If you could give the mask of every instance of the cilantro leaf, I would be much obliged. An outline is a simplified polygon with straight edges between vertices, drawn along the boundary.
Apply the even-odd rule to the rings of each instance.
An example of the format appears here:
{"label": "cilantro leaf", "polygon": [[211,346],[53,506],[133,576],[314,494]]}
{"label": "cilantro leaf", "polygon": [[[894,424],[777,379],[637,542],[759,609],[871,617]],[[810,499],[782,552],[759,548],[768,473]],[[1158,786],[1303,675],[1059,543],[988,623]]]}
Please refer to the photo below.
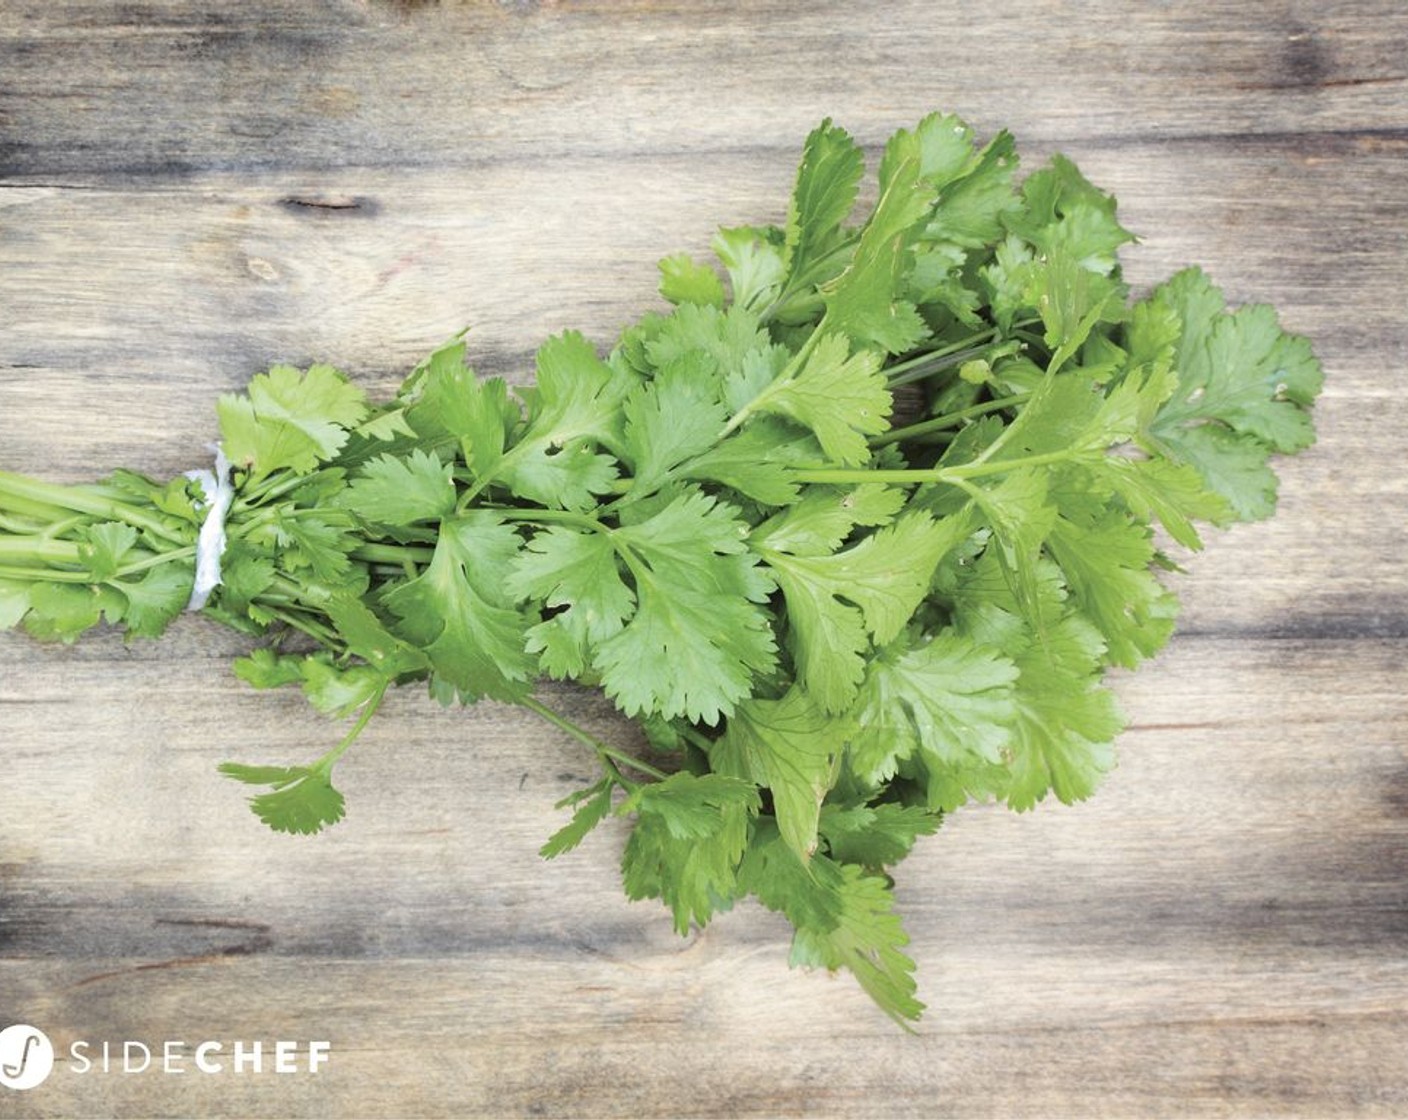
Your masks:
{"label": "cilantro leaf", "polygon": [[898,915],[893,913],[893,896],[885,880],[849,863],[840,867],[840,880],[835,889],[841,910],[836,927],[827,931],[805,926],[798,927],[793,946],[792,963],[836,969],[848,967],[878,1006],[898,1022],[917,1019],[925,1007],[915,996],[914,963],[903,951],[909,940]]}
{"label": "cilantro leaf", "polygon": [[790,280],[801,277],[836,245],[842,224],[854,207],[864,166],[863,153],[846,131],[826,120],[806,138],[786,221],[783,262]]}
{"label": "cilantro leaf", "polygon": [[957,543],[951,529],[922,514],[908,514],[849,548],[823,556],[800,556],[763,548],[762,553],[775,576],[789,611],[790,648],[802,683],[827,712],[841,712],[853,701],[863,676],[867,635],[879,645],[894,639],[910,619],[927,590],[929,578],[942,556]]}
{"label": "cilantro leaf", "polygon": [[893,354],[908,351],[929,334],[929,329],[912,304],[900,297],[909,242],[917,235],[916,225],[929,212],[935,195],[922,182],[920,160],[911,157],[893,167],[875,210],[862,232],[852,260],[846,271],[823,289],[827,307],[824,326]]}
{"label": "cilantro leaf", "polygon": [[827,715],[803,689],[793,686],[778,700],[753,699],[739,704],[710,756],[717,772],[750,779],[757,785],[770,788],[780,832],[789,846],[803,862],[810,858],[817,847],[817,826],[823,800],[829,790],[851,729],[846,721]]}
{"label": "cilantro leaf", "polygon": [[218,409],[225,453],[233,465],[246,467],[259,477],[283,467],[303,475],[314,470],[319,463],[333,458],[348,440],[349,429],[359,424],[368,410],[363,392],[330,366],[316,364],[303,373],[289,366],[276,366],[252,379],[246,396],[226,395],[219,398]]}
{"label": "cilantro leaf", "polygon": [[722,306],[726,300],[722,283],[713,269],[695,262],[687,253],[677,253],[663,259],[658,263],[661,274],[660,292],[663,297],[675,304],[688,303],[715,306]]}
{"label": "cilantro leaf", "polygon": [[423,573],[386,591],[382,600],[386,608],[401,620],[399,631],[406,640],[423,647],[436,676],[471,700],[484,696],[510,701],[526,693],[533,666],[525,647],[526,620],[514,606],[506,585],[521,542],[516,532],[490,511],[473,511],[441,522],[433,558]]}
{"label": "cilantro leaf", "polygon": [[[1277,482],[1267,463],[1272,452],[1293,452],[1309,446],[1315,437],[1307,411],[1322,384],[1323,374],[1305,339],[1283,333],[1271,308],[1253,305],[1229,314],[1219,290],[1197,269],[1188,269],[1172,278],[1149,297],[1151,302],[1178,320],[1179,339],[1175,347],[1176,390],[1160,410],[1148,433],[1156,445],[1176,461],[1192,464],[1212,490],[1225,497],[1240,520],[1253,520],[1268,516],[1274,509]],[[1162,340],[1146,318],[1128,340],[1134,357],[1154,357]]]}
{"label": "cilantro leaf", "polygon": [[526,429],[492,473],[524,498],[555,508],[584,509],[594,504],[596,495],[609,491],[618,474],[614,457],[595,450],[596,446],[619,447],[620,409],[633,383],[602,360],[582,335],[568,331],[542,344],[537,354],[537,378],[535,388],[521,392],[527,402]]}
{"label": "cilantro leaf", "polygon": [[827,458],[848,466],[863,463],[871,455],[865,436],[879,434],[888,428],[892,397],[881,374],[879,358],[872,352],[862,350],[851,355],[848,341],[839,333],[820,336],[796,374],[773,382],[754,399],[745,411],[785,415],[813,431]]}
{"label": "cilantro leaf", "polygon": [[898,862],[908,855],[919,836],[932,834],[939,828],[941,816],[920,806],[882,802],[869,806],[841,807],[829,804],[823,808],[819,824],[831,857],[840,863],[849,863],[876,870]]}
{"label": "cilantro leaf", "polygon": [[1010,741],[1017,714],[1013,689],[1019,670],[1010,659],[950,630],[913,643],[896,643],[879,652],[868,666],[853,715],[858,729],[852,741],[849,766],[866,785],[876,789],[895,774],[901,761],[918,756],[931,772],[941,772],[977,761],[999,763]]}
{"label": "cilantro leaf", "polygon": [[591,662],[596,646],[619,632],[635,607],[635,595],[622,578],[615,545],[605,532],[582,532],[557,525],[535,535],[516,558],[506,586],[516,599],[536,598],[554,614],[528,629],[528,651],[541,655],[542,670],[553,677],[578,677]]}
{"label": "cilantro leaf", "polygon": [[780,244],[782,237],[780,231],[761,230],[754,227],[720,229],[711,242],[711,247],[729,275],[732,300],[735,307],[754,312],[761,312],[771,304],[781,292],[787,269]]}
{"label": "cilantro leaf", "polygon": [[634,389],[624,402],[623,458],[632,466],[634,488],[647,493],[663,483],[671,469],[714,448],[726,420],[726,410],[711,384],[712,363],[706,354],[692,350],[667,363],[653,380]]}
{"label": "cilantro leaf", "polygon": [[738,865],[748,844],[749,821],[758,812],[760,801],[754,785],[742,780],[713,774],[700,777],[680,771],[661,782],[639,788],[622,808],[636,811],[637,819],[622,856],[623,885],[629,899],[662,898],[673,912],[677,932],[686,934],[691,921],[705,925],[716,909],[729,903],[736,891]]}
{"label": "cilantro leaf", "polygon": [[453,466],[418,448],[402,458],[387,453],[369,461],[346,489],[343,505],[368,521],[391,526],[408,526],[418,522],[438,520],[454,512],[457,494],[453,479]]}
{"label": "cilantro leaf", "polygon": [[264,823],[275,831],[298,834],[314,834],[344,818],[345,814],[344,796],[332,785],[329,772],[325,768],[289,767],[253,767],[227,762],[220,765],[220,772],[238,781],[256,785],[273,785],[273,791],[256,795],[250,799],[251,808]]}
{"label": "cilantro leaf", "polygon": [[556,832],[542,847],[539,853],[544,859],[551,859],[575,849],[595,827],[611,813],[613,785],[609,780],[603,780],[584,790],[580,791],[559,804],[558,809],[574,804],[576,808],[570,821]]}
{"label": "cilantro leaf", "polygon": [[605,691],[627,715],[652,714],[668,719],[682,716],[712,725],[750,692],[755,675],[770,672],[775,662],[775,641],[761,605],[772,585],[745,543],[746,526],[736,518],[736,510],[695,490],[687,490],[648,520],[616,529],[612,535],[633,577],[638,608],[624,628],[601,643],[594,658]]}

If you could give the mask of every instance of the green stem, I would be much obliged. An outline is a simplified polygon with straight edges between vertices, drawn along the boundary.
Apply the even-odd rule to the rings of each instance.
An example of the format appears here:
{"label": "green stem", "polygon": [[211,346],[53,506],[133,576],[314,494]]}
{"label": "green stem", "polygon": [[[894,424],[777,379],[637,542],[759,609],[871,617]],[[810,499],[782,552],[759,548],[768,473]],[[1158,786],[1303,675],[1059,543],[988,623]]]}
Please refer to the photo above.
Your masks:
{"label": "green stem", "polygon": [[0,471],[0,499],[14,499],[3,503],[13,512],[26,512],[23,505],[56,507],[65,512],[87,514],[108,520],[123,522],[172,543],[185,544],[184,540],[156,518],[105,495],[82,487],[51,484],[10,472]]}
{"label": "green stem", "polygon": [[872,439],[870,447],[879,447],[911,438],[960,426],[967,420],[1024,403],[1032,396],[1029,392],[983,402],[948,413],[942,416],[892,430]]}
{"label": "green stem", "polygon": [[385,564],[400,567],[407,561],[414,563],[430,563],[434,556],[434,548],[368,542],[358,546],[349,554],[355,559],[370,563]]}
{"label": "green stem", "polygon": [[87,584],[94,582],[90,572],[66,571],[43,567],[31,568],[0,566],[0,579],[28,582],[39,580],[64,583]]}
{"label": "green stem", "polygon": [[667,774],[655,767],[627,753],[607,745],[573,722],[531,696],[519,701],[521,705],[594,750],[611,776],[629,788],[639,787],[639,783],[625,777],[617,766],[618,762],[661,781],[668,778]]}
{"label": "green stem", "polygon": [[379,708],[383,700],[390,681],[385,679],[379,686],[376,691],[363,707],[358,719],[354,726],[338,745],[328,752],[312,765],[327,774],[335,764],[364,730]]}
{"label": "green stem", "polygon": [[74,542],[49,539],[42,536],[22,536],[18,537],[0,537],[0,562],[17,562],[21,564],[81,564],[78,545]]}
{"label": "green stem", "polygon": [[507,519],[521,521],[537,522],[546,524],[557,523],[572,525],[591,530],[608,530],[595,516],[563,510],[539,509],[495,508],[494,512]]}
{"label": "green stem", "polygon": [[284,609],[265,604],[266,608],[272,616],[312,638],[327,648],[335,650],[343,644],[336,633],[321,624],[303,616],[303,612],[295,613],[295,609]]}
{"label": "green stem", "polygon": [[838,485],[872,482],[897,485],[936,484],[957,485],[969,479],[1021,469],[1070,461],[1081,453],[1065,450],[1006,460],[980,462],[945,468],[874,470],[821,469],[793,471],[791,477],[798,482]]}
{"label": "green stem", "polygon": [[135,574],[169,562],[195,557],[197,550],[195,546],[188,546],[183,548],[156,554],[147,558],[122,567],[118,570],[117,576],[125,576]]}

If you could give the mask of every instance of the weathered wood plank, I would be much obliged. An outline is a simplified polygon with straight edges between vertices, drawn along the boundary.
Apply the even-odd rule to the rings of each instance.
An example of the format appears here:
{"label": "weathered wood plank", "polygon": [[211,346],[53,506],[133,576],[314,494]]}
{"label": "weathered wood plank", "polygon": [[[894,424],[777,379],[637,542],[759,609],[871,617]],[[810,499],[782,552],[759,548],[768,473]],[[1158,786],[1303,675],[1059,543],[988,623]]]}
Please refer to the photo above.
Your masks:
{"label": "weathered wood plank", "polygon": [[889,133],[897,109],[948,104],[986,127],[1011,126],[1036,139],[1353,131],[1401,133],[1408,17],[1392,0],[1266,3],[1253,14],[1240,2],[1135,6],[1104,0],[1070,8],[972,4],[955,13],[918,0],[883,5],[762,3],[415,4],[266,0],[229,7],[165,2],[113,5],[84,0],[21,0],[0,11],[0,64],[6,132],[0,176],[67,181],[139,176],[178,177],[211,169],[484,166],[554,155],[620,160],[637,154],[789,147],[821,114],[844,110],[858,133],[873,143]]}
{"label": "weathered wood plank", "polygon": [[[1398,1115],[1408,1103],[1399,1054],[1408,1036],[1408,878],[1401,643],[1186,640],[1119,688],[1133,719],[1119,769],[1097,799],[1074,809],[1047,807],[1022,819],[993,808],[961,811],[900,870],[900,894],[934,1016],[914,1041],[899,1038],[850,981],[787,973],[783,924],[751,905],[682,941],[657,906],[626,904],[614,884],[619,829],[554,865],[540,866],[532,852],[555,820],[551,803],[583,760],[551,731],[529,734],[500,707],[448,714],[403,696],[346,768],[352,816],[330,836],[307,843],[264,834],[209,771],[253,729],[279,754],[323,729],[295,697],[248,697],[201,665],[144,656],[122,667],[116,642],[24,664],[28,751],[10,762],[7,791],[47,824],[5,869],[9,887],[1,981],[14,1011],[60,1038],[332,1037],[336,1061],[315,1086],[293,1077],[280,1085],[279,1110],[325,1114],[670,1114],[933,1113],[939,1100],[960,1110],[1048,1116],[1079,1103],[1081,1113]],[[261,1108],[252,1085],[160,1078],[86,1079],[60,1071],[46,1114],[103,1110],[117,1115],[238,1114]],[[618,728],[600,704],[564,689],[562,699],[605,732]]]}

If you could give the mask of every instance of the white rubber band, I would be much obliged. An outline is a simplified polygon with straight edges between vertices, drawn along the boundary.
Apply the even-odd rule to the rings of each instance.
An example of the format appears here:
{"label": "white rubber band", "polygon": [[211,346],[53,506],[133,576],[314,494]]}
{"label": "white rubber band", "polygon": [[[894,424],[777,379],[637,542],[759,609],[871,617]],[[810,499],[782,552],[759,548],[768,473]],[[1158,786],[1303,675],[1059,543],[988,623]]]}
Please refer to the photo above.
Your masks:
{"label": "white rubber band", "polygon": [[184,476],[200,483],[205,496],[206,515],[199,532],[197,543],[197,560],[195,580],[186,610],[197,611],[204,607],[210,594],[221,582],[221,559],[227,543],[225,520],[234,497],[234,490],[229,478],[229,465],[220,446],[210,445],[215,454],[215,470],[189,470]]}

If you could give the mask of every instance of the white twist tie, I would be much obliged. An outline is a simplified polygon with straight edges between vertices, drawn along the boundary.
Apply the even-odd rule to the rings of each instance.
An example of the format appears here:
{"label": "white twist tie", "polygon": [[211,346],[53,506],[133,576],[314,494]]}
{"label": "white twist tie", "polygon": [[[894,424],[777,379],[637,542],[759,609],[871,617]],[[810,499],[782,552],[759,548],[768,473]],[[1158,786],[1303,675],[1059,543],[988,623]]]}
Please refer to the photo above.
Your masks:
{"label": "white twist tie", "polygon": [[198,535],[195,580],[186,610],[197,611],[204,607],[211,592],[221,584],[221,559],[227,543],[225,520],[234,497],[234,489],[229,479],[230,466],[219,444],[214,444],[209,447],[215,454],[215,468],[213,472],[209,470],[194,470],[186,472],[184,476],[200,483],[205,496],[206,515]]}

